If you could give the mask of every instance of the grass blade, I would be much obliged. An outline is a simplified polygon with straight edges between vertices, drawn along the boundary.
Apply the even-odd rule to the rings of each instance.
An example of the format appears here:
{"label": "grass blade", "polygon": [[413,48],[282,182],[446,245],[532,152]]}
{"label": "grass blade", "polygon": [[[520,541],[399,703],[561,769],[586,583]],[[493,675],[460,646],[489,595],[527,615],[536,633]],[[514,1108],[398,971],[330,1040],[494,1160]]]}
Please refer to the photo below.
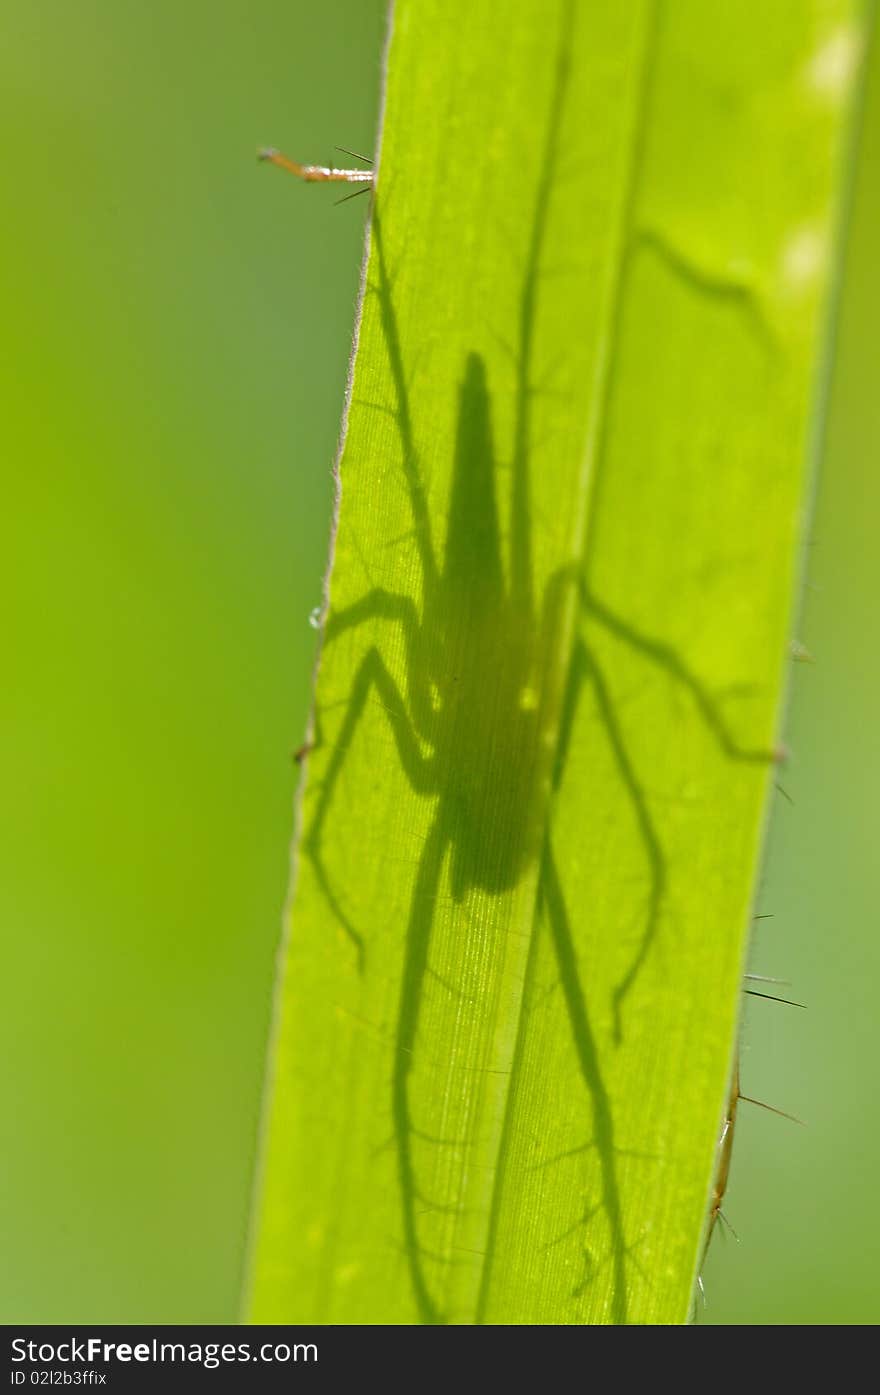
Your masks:
{"label": "grass blade", "polygon": [[863,8],[851,0],[776,5],[755,42],[753,14],[721,4],[541,5],[529,0],[498,6],[397,3],[366,285],[341,470],[342,493],[279,1014],[250,1303],[261,1322],[680,1322],[689,1312],[738,1012],[744,951],[783,692],[850,100],[863,39]]}

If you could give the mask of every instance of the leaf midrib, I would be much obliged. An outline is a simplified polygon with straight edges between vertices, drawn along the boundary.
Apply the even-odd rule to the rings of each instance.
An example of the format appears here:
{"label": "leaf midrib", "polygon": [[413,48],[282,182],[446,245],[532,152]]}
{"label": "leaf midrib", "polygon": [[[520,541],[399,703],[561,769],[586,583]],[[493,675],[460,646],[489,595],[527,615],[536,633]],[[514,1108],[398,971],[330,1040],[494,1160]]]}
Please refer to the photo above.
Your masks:
{"label": "leaf midrib", "polygon": [[[578,496],[581,511],[575,523],[573,553],[577,567],[584,568],[588,559],[596,510],[619,341],[630,248],[632,244],[638,193],[644,157],[647,112],[649,107],[659,17],[657,0],[645,0],[636,50],[636,70],[624,140],[628,156],[621,183],[621,194],[612,247],[604,323],[607,327],[599,345],[591,395],[596,408],[590,412]],[[483,1256],[474,1317],[475,1324],[484,1322],[489,1302],[498,1224],[503,1198],[505,1174],[511,1145],[512,1116],[522,1062],[529,1000],[539,936],[544,895],[544,867],[541,852],[530,916],[529,949],[519,1002],[517,1026],[507,1090],[502,1103],[503,1115],[487,1225],[487,1238]],[[567,611],[559,690],[563,698],[570,682],[580,599],[573,588]],[[545,804],[542,847],[546,847],[552,830],[553,790]],[[561,730],[558,725],[552,760],[555,778],[559,753]]]}

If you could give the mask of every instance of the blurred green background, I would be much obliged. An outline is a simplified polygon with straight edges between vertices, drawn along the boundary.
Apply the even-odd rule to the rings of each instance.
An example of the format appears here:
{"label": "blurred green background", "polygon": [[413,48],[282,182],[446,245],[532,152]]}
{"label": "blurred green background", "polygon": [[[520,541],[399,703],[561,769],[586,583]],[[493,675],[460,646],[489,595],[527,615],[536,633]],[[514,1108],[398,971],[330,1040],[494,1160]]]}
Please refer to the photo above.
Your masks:
{"label": "blurred green background", "polygon": [[[255,147],[271,141],[306,159],[330,160],[333,143],[373,149],[385,0],[187,0],[186,4],[36,1],[0,18],[0,126],[8,209],[1,228],[5,620],[7,675],[3,690],[3,1068],[0,1321],[233,1321],[237,1312],[274,958],[287,882],[295,748],[305,727],[314,638],[307,616],[321,596],[334,456],[353,316],[366,201],[335,209],[333,191],[302,187],[256,165]],[[712,1242],[703,1322],[854,1322],[880,1319],[875,1265],[880,1229],[872,1188],[880,1157],[871,1078],[878,1051],[877,826],[879,654],[871,636],[878,581],[880,387],[874,328],[880,319],[880,275],[873,249],[880,229],[880,69],[876,62],[845,283],[827,446],[809,564],[803,635],[818,662],[796,668],[786,788],[796,802],[775,809],[754,969],[791,978],[809,1013],[753,1002],[744,1031],[744,1090],[808,1118],[807,1131],[743,1105],[727,1209],[743,1243]]]}
{"label": "blurred green background", "polygon": [[373,148],[384,18],[383,0],[210,0],[37,1],[5,10],[0,37],[0,93],[6,214],[2,223],[5,641],[12,658],[4,688],[3,1062],[2,1317],[7,1320],[230,1320],[236,1315],[273,964],[287,882],[294,770],[289,753],[303,738],[315,636],[307,617],[320,598],[331,496],[331,471],[353,321],[366,202],[334,208],[334,191],[305,188],[256,163],[256,146],[273,141],[315,160],[330,160],[334,143]]}

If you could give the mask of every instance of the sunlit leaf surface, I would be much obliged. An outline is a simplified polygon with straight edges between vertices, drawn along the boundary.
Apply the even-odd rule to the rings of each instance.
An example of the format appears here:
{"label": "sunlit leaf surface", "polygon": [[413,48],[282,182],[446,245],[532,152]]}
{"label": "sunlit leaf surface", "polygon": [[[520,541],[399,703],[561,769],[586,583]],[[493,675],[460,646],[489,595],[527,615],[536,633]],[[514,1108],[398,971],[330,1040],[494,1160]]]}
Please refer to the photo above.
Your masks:
{"label": "sunlit leaf surface", "polygon": [[[851,97],[863,41],[862,8],[851,0],[787,0],[762,12],[721,3],[619,4],[404,0],[396,5],[365,295],[341,468],[341,502],[274,1042],[262,1189],[257,1207],[250,1315],[264,1322],[683,1322],[690,1312],[722,1108],[728,1085],[761,836],[775,765],[818,406]],[[291,186],[292,217],[315,217],[318,192]]]}

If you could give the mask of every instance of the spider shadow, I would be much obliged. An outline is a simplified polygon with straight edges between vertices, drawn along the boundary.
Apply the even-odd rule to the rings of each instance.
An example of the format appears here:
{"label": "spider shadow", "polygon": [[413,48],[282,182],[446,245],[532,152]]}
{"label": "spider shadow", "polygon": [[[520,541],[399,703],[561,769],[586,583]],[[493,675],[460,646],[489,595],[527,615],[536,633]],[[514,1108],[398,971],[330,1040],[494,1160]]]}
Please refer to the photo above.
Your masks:
{"label": "spider shadow", "polygon": [[[330,646],[364,625],[394,627],[402,640],[402,680],[373,642],[359,662],[317,793],[303,847],[332,912],[348,936],[362,974],[368,967],[365,940],[323,864],[323,837],[344,763],[370,702],[380,703],[403,772],[412,790],[430,806],[408,910],[392,1053],[391,1104],[405,1252],[418,1315],[425,1324],[449,1321],[438,1294],[437,1255],[421,1241],[420,1211],[436,1209],[420,1187],[415,1143],[426,1134],[414,1117],[411,1097],[437,904],[445,876],[456,903],[475,890],[498,896],[516,886],[526,869],[540,859],[540,900],[549,930],[579,1070],[593,1118],[593,1140],[600,1162],[601,1198],[582,1215],[585,1229],[598,1208],[605,1213],[611,1237],[614,1321],[627,1321],[629,1252],[622,1216],[614,1117],[583,985],[584,972],[552,847],[552,800],[561,782],[576,713],[586,684],[591,685],[609,750],[631,807],[648,870],[648,901],[638,945],[613,994],[614,1036],[621,1041],[624,1009],[659,932],[669,876],[662,842],[597,655],[579,634],[572,654],[548,792],[541,793],[541,750],[549,730],[541,699],[543,678],[566,631],[566,613],[571,604],[672,678],[685,691],[729,758],[767,762],[767,753],[740,748],[727,728],[716,700],[675,649],[635,629],[592,595],[576,566],[563,567],[548,580],[540,606],[535,600],[532,556],[531,465],[535,332],[540,297],[541,263],[568,81],[571,5],[566,0],[550,116],[520,289],[508,537],[502,538],[497,496],[491,400],[485,363],[477,353],[467,354],[459,384],[454,454],[444,552],[438,553],[424,481],[384,232],[381,192],[377,193],[372,224],[376,277],[366,291],[377,298],[394,402],[358,405],[384,413],[394,422],[421,586],[421,610],[413,597],[378,586],[348,608],[329,614],[323,642]],[[494,1251],[495,1210],[489,1220],[488,1253]],[[491,1263],[484,1264],[482,1307]]]}

